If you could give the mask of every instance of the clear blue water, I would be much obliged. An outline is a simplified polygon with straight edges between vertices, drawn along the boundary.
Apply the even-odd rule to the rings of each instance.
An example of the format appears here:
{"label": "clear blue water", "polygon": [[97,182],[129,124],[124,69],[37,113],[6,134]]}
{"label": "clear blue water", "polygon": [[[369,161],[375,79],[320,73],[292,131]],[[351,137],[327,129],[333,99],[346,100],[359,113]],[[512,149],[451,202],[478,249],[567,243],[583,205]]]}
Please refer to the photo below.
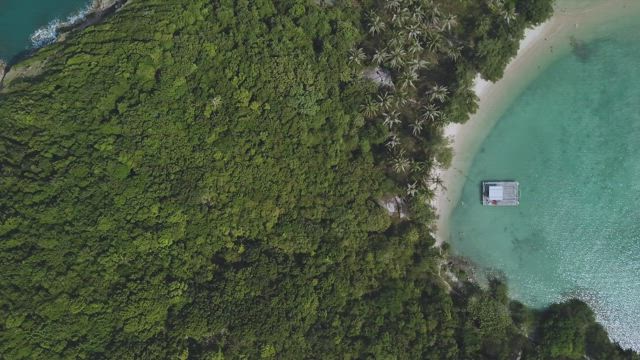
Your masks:
{"label": "clear blue water", "polygon": [[0,59],[8,60],[23,51],[32,47],[31,36],[39,29],[46,29],[53,21],[57,19],[64,22],[67,18],[76,14],[86,8],[91,0],[0,0]]}
{"label": "clear blue water", "polygon": [[[512,296],[532,306],[541,307],[573,296],[582,298],[595,309],[599,320],[607,327],[613,339],[625,346],[640,349],[640,65],[640,50],[640,24],[588,43],[586,59],[573,54],[560,58],[531,83],[512,104],[483,143],[468,172],[461,199],[451,218],[451,242],[456,253],[469,257],[484,272],[498,272],[506,276]],[[513,208],[491,208],[480,206],[479,184],[484,179],[517,179],[521,187],[521,206]]]}

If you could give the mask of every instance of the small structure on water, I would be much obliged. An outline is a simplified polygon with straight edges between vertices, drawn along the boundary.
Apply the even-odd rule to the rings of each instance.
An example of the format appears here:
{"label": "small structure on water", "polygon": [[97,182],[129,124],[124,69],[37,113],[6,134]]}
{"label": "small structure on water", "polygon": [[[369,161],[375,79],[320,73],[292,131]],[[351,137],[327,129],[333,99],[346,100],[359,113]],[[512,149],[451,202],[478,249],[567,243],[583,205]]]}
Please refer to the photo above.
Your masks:
{"label": "small structure on water", "polygon": [[519,200],[520,196],[519,189],[519,183],[516,181],[483,181],[481,186],[482,202],[483,206],[515,206],[519,205]]}

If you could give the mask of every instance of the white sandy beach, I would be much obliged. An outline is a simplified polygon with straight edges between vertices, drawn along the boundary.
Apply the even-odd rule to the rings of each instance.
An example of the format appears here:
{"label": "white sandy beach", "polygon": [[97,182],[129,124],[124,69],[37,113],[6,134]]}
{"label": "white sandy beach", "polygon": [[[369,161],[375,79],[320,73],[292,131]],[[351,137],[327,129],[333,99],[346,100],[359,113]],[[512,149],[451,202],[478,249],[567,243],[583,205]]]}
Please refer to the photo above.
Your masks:
{"label": "white sandy beach", "polygon": [[439,216],[437,224],[436,240],[438,246],[448,240],[450,235],[448,221],[460,197],[467,171],[480,145],[511,102],[525,87],[532,80],[554,60],[571,51],[570,38],[574,36],[583,41],[598,36],[598,28],[612,19],[620,18],[631,8],[640,8],[640,1],[628,0],[597,0],[586,3],[568,0],[557,5],[555,13],[550,20],[539,26],[526,32],[517,55],[506,68],[502,79],[495,83],[476,78],[474,89],[479,99],[479,110],[464,124],[451,124],[445,130],[445,135],[450,139],[454,157],[450,168],[438,170],[440,177],[444,180],[445,190],[439,190],[433,204]]}

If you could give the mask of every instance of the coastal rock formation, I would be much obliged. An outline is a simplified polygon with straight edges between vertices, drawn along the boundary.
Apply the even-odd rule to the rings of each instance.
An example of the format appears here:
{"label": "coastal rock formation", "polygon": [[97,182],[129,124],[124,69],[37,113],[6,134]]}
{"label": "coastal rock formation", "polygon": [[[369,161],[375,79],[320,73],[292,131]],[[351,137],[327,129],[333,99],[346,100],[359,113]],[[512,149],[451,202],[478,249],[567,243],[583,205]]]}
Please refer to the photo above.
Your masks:
{"label": "coastal rock formation", "polygon": [[398,216],[402,219],[409,218],[405,208],[406,206],[403,199],[398,196],[390,196],[392,197],[387,197],[377,200],[377,203],[387,211],[390,216]]}
{"label": "coastal rock formation", "polygon": [[365,78],[374,82],[380,86],[384,86],[394,88],[394,84],[390,73],[384,69],[380,67],[371,67],[373,68],[368,68],[363,71],[363,75]]}
{"label": "coastal rock formation", "polygon": [[2,60],[0,60],[0,86],[1,88],[2,81],[4,78],[6,66],[5,62]]}
{"label": "coastal rock formation", "polygon": [[115,5],[120,1],[116,0],[94,0],[91,5],[91,11],[94,12],[98,12],[103,11],[110,8]]}

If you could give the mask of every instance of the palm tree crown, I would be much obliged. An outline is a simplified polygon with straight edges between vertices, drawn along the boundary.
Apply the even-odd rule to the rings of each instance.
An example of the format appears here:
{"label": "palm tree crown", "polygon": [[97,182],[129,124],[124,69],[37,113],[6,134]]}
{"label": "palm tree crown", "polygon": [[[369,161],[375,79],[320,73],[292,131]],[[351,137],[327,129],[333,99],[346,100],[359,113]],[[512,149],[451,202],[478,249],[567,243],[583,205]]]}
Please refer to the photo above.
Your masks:
{"label": "palm tree crown", "polygon": [[429,93],[430,94],[430,98],[433,102],[433,100],[437,100],[440,102],[444,102],[448,94],[448,90],[446,86],[436,84],[431,90]]}

